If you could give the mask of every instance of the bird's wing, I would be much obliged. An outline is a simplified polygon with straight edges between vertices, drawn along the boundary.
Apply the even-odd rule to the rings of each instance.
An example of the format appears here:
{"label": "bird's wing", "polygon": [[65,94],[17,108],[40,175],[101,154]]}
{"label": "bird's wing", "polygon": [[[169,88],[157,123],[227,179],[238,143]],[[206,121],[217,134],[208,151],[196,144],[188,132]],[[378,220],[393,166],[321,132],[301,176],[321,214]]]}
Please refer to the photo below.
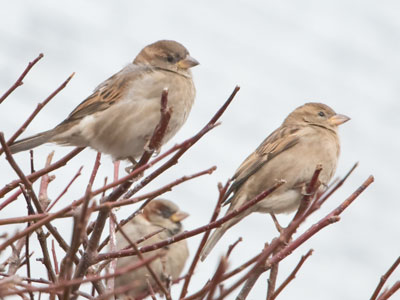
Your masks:
{"label": "bird's wing", "polygon": [[[263,141],[255,151],[249,156],[245,160],[238,169],[233,177],[233,182],[226,194],[228,197],[233,192],[237,191],[243,184],[249,178],[268,162],[281,153],[297,144],[299,140],[299,136],[297,133],[300,128],[301,127],[288,126],[284,127],[281,127],[276,130]],[[231,198],[225,201],[224,205],[228,204],[231,200]]]}
{"label": "bird's wing", "polygon": [[116,103],[117,103],[124,97],[124,91],[128,91],[124,87],[147,71],[145,68],[129,65],[103,82],[95,89],[93,93],[78,105],[60,125],[68,124],[81,119],[88,115],[94,114],[94,113],[105,110]]}

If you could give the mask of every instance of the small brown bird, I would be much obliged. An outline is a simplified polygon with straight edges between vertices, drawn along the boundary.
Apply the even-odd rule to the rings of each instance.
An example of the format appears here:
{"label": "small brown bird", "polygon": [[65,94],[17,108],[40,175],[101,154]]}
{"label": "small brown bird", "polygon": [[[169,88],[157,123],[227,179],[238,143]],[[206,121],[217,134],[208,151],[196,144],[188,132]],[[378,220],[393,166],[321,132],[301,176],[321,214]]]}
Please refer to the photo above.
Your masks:
{"label": "small brown bird", "polygon": [[[144,209],[142,214],[138,215],[128,223],[122,227],[123,231],[132,241],[136,241],[141,238],[165,228],[165,230],[155,235],[141,243],[140,246],[150,245],[174,236],[183,231],[181,221],[189,215],[179,210],[178,206],[167,200],[156,199],[150,202]],[[170,276],[172,280],[177,279],[182,271],[189,254],[186,239],[172,244],[167,247],[150,252],[143,253],[144,258],[160,253],[165,254],[160,258],[155,260],[149,265],[164,284]],[[155,291],[159,289],[146,267],[138,269],[115,278],[115,287],[120,287],[128,284],[132,287],[126,295],[136,297],[145,293],[148,290],[147,279]],[[117,262],[117,270],[135,262],[139,260],[138,256],[127,257],[119,258]],[[117,246],[120,250],[130,244],[119,231],[116,235],[117,242]]]}
{"label": "small brown bird", "polygon": [[111,155],[114,160],[125,159],[133,160],[142,154],[145,147],[160,119],[160,101],[163,88],[169,88],[168,105],[172,110],[171,118],[162,143],[166,142],[177,133],[186,120],[193,104],[195,96],[195,89],[190,68],[199,64],[196,60],[190,56],[186,48],[178,42],[167,40],[161,40],[147,46],[139,53],[132,63],[99,85],[92,94],[76,107],[64,121],[52,129],[16,142],[10,147],[13,153],[31,149],[47,142],[80,147],[90,147],[100,152]]}
{"label": "small brown bird", "polygon": [[327,105],[319,103],[307,103],[290,113],[281,126],[265,139],[261,144],[241,165],[233,177],[233,182],[227,194],[235,193],[226,203],[231,203],[227,213],[239,208],[246,202],[249,201],[262,192],[270,188],[279,180],[283,179],[287,182],[274,192],[241,214],[225,223],[221,227],[216,229],[204,247],[201,257],[203,261],[218,241],[227,230],[252,212],[271,213],[287,213],[296,210],[299,206],[305,184],[310,181],[317,165],[322,164],[322,171],[319,177],[321,187],[326,186],[334,174],[340,151],[340,141],[337,133],[338,125],[342,124],[351,118],[337,114]]}

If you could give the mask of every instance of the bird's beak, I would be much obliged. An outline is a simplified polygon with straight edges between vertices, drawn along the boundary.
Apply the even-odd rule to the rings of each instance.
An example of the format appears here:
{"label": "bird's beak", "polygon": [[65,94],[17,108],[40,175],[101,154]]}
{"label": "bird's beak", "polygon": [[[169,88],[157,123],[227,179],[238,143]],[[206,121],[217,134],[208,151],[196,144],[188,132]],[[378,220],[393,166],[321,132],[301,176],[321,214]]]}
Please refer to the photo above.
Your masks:
{"label": "bird's beak", "polygon": [[335,115],[329,118],[329,122],[333,125],[337,126],[342,124],[350,120],[349,116],[338,114]]}
{"label": "bird's beak", "polygon": [[176,212],[170,216],[170,220],[175,223],[177,223],[181,221],[187,217],[189,216],[189,214],[185,212],[181,211],[177,211],[179,212]]}
{"label": "bird's beak", "polygon": [[179,68],[184,69],[188,69],[195,66],[199,64],[199,62],[195,59],[189,55],[187,55],[184,59],[180,60],[177,64]]}

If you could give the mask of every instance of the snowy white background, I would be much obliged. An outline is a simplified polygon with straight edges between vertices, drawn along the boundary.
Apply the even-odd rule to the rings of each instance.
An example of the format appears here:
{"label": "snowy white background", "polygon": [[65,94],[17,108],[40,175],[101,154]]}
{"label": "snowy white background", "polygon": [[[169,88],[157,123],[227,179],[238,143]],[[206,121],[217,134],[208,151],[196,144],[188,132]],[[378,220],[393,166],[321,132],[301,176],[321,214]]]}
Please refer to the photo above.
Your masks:
{"label": "snowy white background", "polygon": [[[210,133],[185,155],[179,164],[149,186],[147,190],[216,164],[218,168],[214,174],[179,186],[165,196],[192,215],[185,222],[185,228],[192,229],[208,222],[217,194],[217,181],[226,182],[242,161],[283,119],[294,108],[308,101],[321,101],[353,119],[341,127],[342,154],[336,175],[343,176],[357,160],[361,164],[345,185],[302,229],[311,224],[335,207],[350,194],[372,173],[377,180],[343,215],[341,221],[322,231],[281,265],[280,274],[287,274],[310,247],[316,251],[278,299],[366,299],[370,297],[379,279],[400,253],[400,204],[398,191],[400,140],[400,75],[400,3],[396,1],[351,0],[323,1],[160,1],[3,1],[0,13],[0,95],[11,86],[27,64],[42,51],[45,55],[24,80],[25,84],[19,88],[0,106],[0,129],[8,138],[39,103],[73,72],[77,74],[70,83],[40,114],[28,129],[25,136],[51,128],[59,122],[100,83],[133,59],[143,46],[160,39],[173,39],[183,43],[201,64],[193,70],[198,93],[195,105],[187,123],[169,145],[191,136],[204,125],[225,100],[237,83],[242,87],[239,94],[222,118],[222,125]],[[254,214],[233,228],[222,239],[211,256],[199,266],[189,291],[195,291],[204,284],[220,256],[239,235],[245,238],[232,255],[232,268],[258,252],[265,242],[276,234],[269,216]],[[49,196],[54,199],[83,163],[83,174],[55,209],[60,208],[80,196],[87,182],[95,156],[95,151],[86,150],[59,172],[53,172],[58,178],[50,185]],[[56,160],[71,149],[43,145],[35,151],[37,169],[44,163],[45,155],[52,149],[56,149]],[[22,198],[0,212],[0,218],[20,215],[25,212],[25,202]],[[2,155],[0,159],[0,181],[2,185],[16,177]],[[100,187],[104,177],[112,175],[112,162],[104,156],[96,184]],[[248,299],[265,299],[266,276],[262,276]],[[29,170],[27,152],[15,156],[25,171]],[[60,220],[58,227],[69,241],[69,225]],[[36,277],[44,276],[44,267],[37,263],[34,272]],[[188,240],[193,253],[199,241],[197,237]],[[284,224],[292,216],[279,216]],[[40,248],[35,248],[35,258],[40,256]],[[121,217],[127,214],[125,209],[117,212]],[[5,228],[12,234],[17,227]],[[400,275],[399,270],[390,282]],[[392,299],[400,299],[399,294]]]}

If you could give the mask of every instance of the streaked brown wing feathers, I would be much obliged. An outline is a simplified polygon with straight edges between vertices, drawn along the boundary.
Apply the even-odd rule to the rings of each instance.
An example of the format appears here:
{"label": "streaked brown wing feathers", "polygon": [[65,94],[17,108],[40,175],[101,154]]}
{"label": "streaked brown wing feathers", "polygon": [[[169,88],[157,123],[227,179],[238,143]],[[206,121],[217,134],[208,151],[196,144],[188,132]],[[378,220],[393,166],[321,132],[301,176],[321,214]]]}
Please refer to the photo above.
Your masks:
{"label": "streaked brown wing feathers", "polygon": [[104,110],[120,100],[126,90],[125,86],[129,84],[129,82],[133,80],[137,77],[140,72],[130,71],[126,71],[126,67],[119,72],[114,75],[99,85],[92,94],[88,97],[75,108],[70,114],[67,119],[63,121],[60,125],[72,122],[83,118],[88,115]]}
{"label": "streaked brown wing feathers", "polygon": [[[258,148],[249,156],[247,158],[238,169],[233,178],[234,181],[226,194],[228,196],[232,192],[237,191],[242,186],[244,182],[268,162],[279,154],[297,144],[300,138],[295,133],[301,128],[297,127],[283,127],[276,130],[262,142]],[[225,204],[226,204],[231,200],[227,200]]]}

